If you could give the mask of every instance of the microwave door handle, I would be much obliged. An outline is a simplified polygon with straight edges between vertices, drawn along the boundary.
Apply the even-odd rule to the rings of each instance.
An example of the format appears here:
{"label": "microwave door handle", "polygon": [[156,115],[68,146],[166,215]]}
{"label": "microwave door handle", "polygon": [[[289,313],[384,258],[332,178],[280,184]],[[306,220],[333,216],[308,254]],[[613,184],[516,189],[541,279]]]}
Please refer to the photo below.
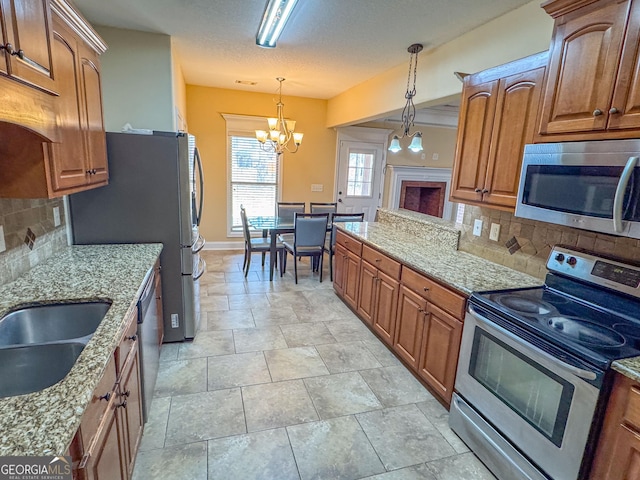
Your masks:
{"label": "microwave door handle", "polygon": [[622,233],[623,231],[622,219],[624,198],[628,183],[635,167],[637,166],[639,158],[637,157],[630,157],[627,162],[618,183],[615,194],[613,208],[613,217],[614,229],[616,233]]}
{"label": "microwave door handle", "polygon": [[[596,380],[597,376],[595,372],[589,371],[564,362],[534,345],[528,344],[527,348],[531,350],[541,357],[549,361],[558,367],[580,378],[587,380]],[[487,319],[474,309],[472,305],[468,305],[468,311],[482,324],[482,328],[491,330],[512,340],[521,343],[525,341],[513,333]]]}

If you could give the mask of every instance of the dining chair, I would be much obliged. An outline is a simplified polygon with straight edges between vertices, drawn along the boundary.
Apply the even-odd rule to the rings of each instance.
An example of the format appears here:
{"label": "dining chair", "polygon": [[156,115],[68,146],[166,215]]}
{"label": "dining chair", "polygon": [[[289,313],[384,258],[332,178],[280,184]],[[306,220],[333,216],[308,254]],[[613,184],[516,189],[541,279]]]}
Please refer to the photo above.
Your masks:
{"label": "dining chair", "polygon": [[329,254],[330,270],[330,280],[333,281],[333,257],[335,252],[336,232],[336,223],[343,222],[341,223],[352,222],[364,222],[364,213],[334,213],[332,217],[332,227],[329,234],[330,236],[328,248],[325,244],[325,251]]}
{"label": "dining chair", "polygon": [[[243,271],[246,278],[250,267],[252,253],[257,252],[262,253],[262,267],[265,263],[265,254],[271,250],[270,238],[260,237],[251,237],[245,208],[241,205],[240,209],[243,231],[245,248],[244,252]],[[276,251],[280,256],[280,273],[282,277],[284,272],[283,267],[284,257],[284,245],[278,241],[276,243]],[[276,265],[277,263],[277,256],[276,258]]]}
{"label": "dining chair", "polygon": [[317,271],[319,267],[320,275],[319,281],[322,282],[323,255],[325,246],[325,237],[327,229],[329,213],[296,213],[294,217],[294,237],[293,242],[283,241],[284,249],[284,257],[282,261],[282,272],[286,271],[287,252],[291,253],[294,258],[294,275],[296,284],[298,283],[297,266],[295,259],[304,256],[311,257],[311,271]]}
{"label": "dining chair", "polygon": [[282,219],[289,220],[293,223],[295,213],[305,213],[305,202],[277,202],[277,216]]}
{"label": "dining chair", "polygon": [[330,215],[329,222],[331,222],[331,215],[337,212],[337,203],[332,203],[310,202],[310,213],[329,213]]}

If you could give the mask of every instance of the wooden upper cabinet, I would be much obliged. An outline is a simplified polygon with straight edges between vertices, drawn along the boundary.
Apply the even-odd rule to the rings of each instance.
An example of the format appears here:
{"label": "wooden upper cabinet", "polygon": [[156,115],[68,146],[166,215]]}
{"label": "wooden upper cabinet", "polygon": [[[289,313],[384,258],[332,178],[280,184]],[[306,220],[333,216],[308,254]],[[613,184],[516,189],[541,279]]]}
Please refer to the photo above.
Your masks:
{"label": "wooden upper cabinet", "polygon": [[5,12],[2,2],[0,2],[0,75],[8,75],[8,66],[9,58],[6,53],[4,46],[6,45],[7,41],[5,37],[4,28],[3,28],[8,19],[8,12]]}
{"label": "wooden upper cabinet", "polygon": [[640,3],[636,0],[580,0],[569,5],[563,0],[545,2],[542,7],[556,20],[551,44],[548,74],[540,112],[539,133],[536,137],[536,142],[617,138],[636,138],[640,128],[639,53]]}
{"label": "wooden upper cabinet", "polygon": [[12,78],[52,93],[56,91],[53,72],[51,14],[48,0],[0,0],[2,7],[2,21],[6,34],[3,44],[8,73]]}
{"label": "wooden upper cabinet", "polygon": [[453,174],[452,201],[481,205],[488,205],[498,209],[511,210],[515,208],[521,163],[525,144],[533,142],[544,74],[548,57],[545,52],[465,77],[460,113],[457,143]]}

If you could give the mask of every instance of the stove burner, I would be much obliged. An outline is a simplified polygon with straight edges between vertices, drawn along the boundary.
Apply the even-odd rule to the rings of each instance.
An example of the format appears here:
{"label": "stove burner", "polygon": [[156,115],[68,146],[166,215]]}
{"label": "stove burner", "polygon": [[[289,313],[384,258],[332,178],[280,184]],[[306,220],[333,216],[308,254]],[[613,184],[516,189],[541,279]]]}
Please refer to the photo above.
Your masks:
{"label": "stove burner", "polygon": [[623,335],[638,338],[640,338],[640,326],[631,325],[627,324],[620,323],[614,325],[613,328],[618,332]]}
{"label": "stove burner", "polygon": [[497,298],[498,303],[507,308],[523,314],[532,315],[544,315],[550,313],[555,310],[553,306],[548,303],[541,300],[531,298],[515,294],[508,294],[506,295],[502,295]]}
{"label": "stove burner", "polygon": [[625,342],[624,337],[612,329],[593,323],[579,319],[580,318],[556,316],[548,319],[547,325],[552,328],[555,332],[565,335],[574,340],[583,344],[604,347],[621,347]]}

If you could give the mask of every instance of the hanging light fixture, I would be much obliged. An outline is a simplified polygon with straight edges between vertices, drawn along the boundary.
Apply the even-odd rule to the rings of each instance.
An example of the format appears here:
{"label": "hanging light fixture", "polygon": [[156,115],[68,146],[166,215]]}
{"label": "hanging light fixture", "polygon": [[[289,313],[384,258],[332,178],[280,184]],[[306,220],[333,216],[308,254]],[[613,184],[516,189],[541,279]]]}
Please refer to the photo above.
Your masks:
{"label": "hanging light fixture", "polygon": [[[413,99],[416,93],[417,58],[419,53],[423,48],[423,44],[413,44],[406,50],[411,54],[409,68],[406,93],[405,94],[406,104],[402,112],[402,124],[403,132],[401,136],[395,135],[394,136],[388,150],[394,153],[401,151],[400,138],[411,137],[412,141],[408,148],[415,153],[419,152],[423,150],[422,141],[422,136],[421,132],[417,131],[412,134],[409,133],[411,127],[414,126],[416,111]],[[410,90],[411,72],[413,68],[413,85]]]}
{"label": "hanging light fixture", "polygon": [[275,79],[280,83],[279,90],[279,99],[277,105],[277,118],[267,118],[269,131],[259,130],[255,131],[257,140],[259,141],[263,150],[272,153],[282,154],[285,150],[291,153],[296,153],[303,139],[303,133],[295,132],[295,128],[296,120],[284,119],[283,109],[284,105],[282,102],[282,82],[286,79],[279,77]]}

